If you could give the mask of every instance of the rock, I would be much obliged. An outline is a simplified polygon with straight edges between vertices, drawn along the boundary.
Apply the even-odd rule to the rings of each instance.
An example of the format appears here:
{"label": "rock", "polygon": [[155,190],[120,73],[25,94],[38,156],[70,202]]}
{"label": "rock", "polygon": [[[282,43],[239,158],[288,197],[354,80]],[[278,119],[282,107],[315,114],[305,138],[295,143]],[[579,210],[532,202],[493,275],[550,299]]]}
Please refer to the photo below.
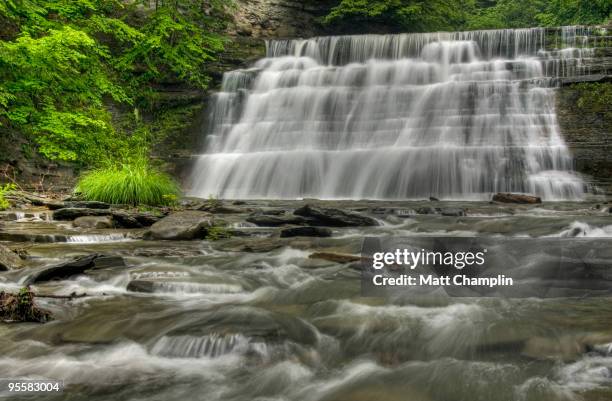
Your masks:
{"label": "rock", "polygon": [[422,215],[438,214],[439,211],[436,209],[430,206],[425,206],[427,207],[421,207],[416,209],[416,213]]}
{"label": "rock", "polygon": [[431,201],[435,201],[435,202],[439,201],[439,199],[435,197],[431,196],[433,197],[429,197],[430,202]]}
{"label": "rock", "polygon": [[149,227],[159,221],[162,217],[154,214],[150,212],[141,212],[129,210],[117,209],[112,209],[111,211],[113,220],[118,227],[125,228],[138,228]]}
{"label": "rock", "polygon": [[113,219],[109,216],[83,216],[75,219],[72,223],[74,227],[89,229],[107,229],[113,227]]}
{"label": "rock", "polygon": [[55,265],[47,266],[42,268],[26,279],[26,285],[29,285],[41,282],[67,278],[76,275],[81,274],[95,266],[95,260],[101,256],[97,254],[92,254],[83,257],[79,257],[72,260]]}
{"label": "rock", "polygon": [[457,217],[466,215],[465,210],[460,208],[444,208],[440,210],[440,213],[444,216],[452,216]]}
{"label": "rock", "polygon": [[245,205],[248,203],[246,202],[241,200],[237,200],[232,202],[233,205]]}
{"label": "rock", "polygon": [[99,209],[110,209],[110,204],[104,202],[92,201],[67,201],[63,203],[65,203],[65,207],[68,208],[78,208]]}
{"label": "rock", "polygon": [[266,253],[281,248],[286,245],[283,241],[278,238],[257,238],[253,239],[231,239],[219,245],[218,249],[228,252],[238,252],[261,253]]}
{"label": "rock", "polygon": [[352,212],[346,212],[339,209],[314,207],[309,205],[306,205],[294,211],[295,215],[309,218],[313,220],[308,223],[314,226],[352,227],[357,226],[375,226],[379,224],[375,219]]}
{"label": "rock", "polygon": [[309,220],[305,218],[300,216],[290,215],[285,216],[271,215],[266,215],[258,213],[248,217],[246,221],[262,227],[275,227],[285,225],[299,225],[306,224]]}
{"label": "rock", "polygon": [[42,197],[31,194],[24,192],[16,191],[11,192],[11,196],[21,198],[35,206],[43,206],[47,207],[52,210],[60,209],[65,207],[64,202],[49,198]]}
{"label": "rock", "polygon": [[80,208],[63,208],[54,211],[53,215],[53,219],[63,221],[70,220],[74,220],[80,217],[87,216],[107,216],[111,214],[109,210],[100,209]]}
{"label": "rock", "polygon": [[94,264],[92,268],[93,269],[118,268],[116,267],[126,267],[125,261],[122,257],[118,256],[100,256],[94,260]]}
{"label": "rock", "polygon": [[492,200],[495,202],[507,203],[526,204],[538,204],[543,202],[540,197],[522,194],[508,193],[498,193],[493,196]]}
{"label": "rock", "polygon": [[8,248],[0,244],[0,271],[5,271],[22,267],[23,264],[21,260],[18,255]]}
{"label": "rock", "polygon": [[337,253],[333,252],[315,252],[308,256],[311,259],[320,259],[338,263],[347,263],[358,262],[362,260],[361,256],[357,255]]}
{"label": "rock", "polygon": [[319,237],[331,237],[332,233],[331,229],[323,227],[318,227],[308,226],[306,227],[295,227],[283,229],[280,234],[280,237],[294,237],[298,236]]}
{"label": "rock", "polygon": [[127,291],[135,292],[148,293],[153,293],[154,291],[154,282],[152,281],[140,280],[133,280],[128,283],[127,287]]}
{"label": "rock", "polygon": [[148,236],[153,239],[166,240],[186,240],[201,239],[205,238],[209,228],[214,226],[213,218],[209,213],[198,211],[182,211],[173,213],[168,216],[163,218],[151,226]]}
{"label": "rock", "polygon": [[216,214],[236,214],[245,213],[248,211],[242,208],[231,206],[221,205],[216,207],[215,207],[208,210],[210,212]]}

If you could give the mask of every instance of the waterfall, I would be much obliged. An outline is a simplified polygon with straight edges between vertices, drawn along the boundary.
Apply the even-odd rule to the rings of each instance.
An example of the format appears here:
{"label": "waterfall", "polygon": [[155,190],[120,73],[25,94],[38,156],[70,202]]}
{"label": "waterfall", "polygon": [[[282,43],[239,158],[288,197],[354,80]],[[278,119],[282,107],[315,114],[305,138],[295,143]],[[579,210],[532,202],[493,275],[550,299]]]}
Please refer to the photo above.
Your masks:
{"label": "waterfall", "polygon": [[488,199],[493,192],[521,192],[537,194],[548,200],[581,199],[585,190],[584,182],[574,173],[571,156],[560,134],[555,112],[554,89],[560,78],[589,74],[587,61],[594,54],[588,28],[566,27],[554,30],[540,28],[416,34],[339,36],[267,41],[267,56],[249,69],[225,73],[221,91],[214,97],[207,132],[205,153],[199,156],[194,169],[192,195],[205,197],[210,195],[226,198],[269,198],[420,199],[431,196],[447,199]]}

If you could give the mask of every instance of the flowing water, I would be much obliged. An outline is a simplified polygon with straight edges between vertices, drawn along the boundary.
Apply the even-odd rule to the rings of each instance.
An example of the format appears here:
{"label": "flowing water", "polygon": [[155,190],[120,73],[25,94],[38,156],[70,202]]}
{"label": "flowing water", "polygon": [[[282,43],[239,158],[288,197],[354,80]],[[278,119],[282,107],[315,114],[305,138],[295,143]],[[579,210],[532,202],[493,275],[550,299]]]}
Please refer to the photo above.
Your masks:
{"label": "flowing water", "polygon": [[[0,232],[14,241],[5,243],[27,251],[26,269],[0,274],[0,289],[17,290],[32,269],[73,256],[96,252],[124,257],[127,267],[111,266],[68,279],[35,285],[38,294],[89,294],[71,301],[40,297],[37,303],[55,313],[56,320],[46,324],[0,324],[0,378],[51,378],[64,380],[67,390],[62,394],[9,397],[0,399],[65,400],[174,400],[239,401],[264,400],[329,401],[396,400],[419,401],[596,401],[612,399],[612,305],[609,298],[551,299],[389,298],[364,298],[360,296],[360,271],[353,266],[309,258],[314,251],[358,253],[363,236],[408,236],[439,235],[508,238],[572,237],[598,244],[612,244],[612,217],[609,204],[550,202],[539,206],[502,206],[479,202],[326,202],[330,206],[359,211],[380,220],[380,227],[335,229],[331,238],[278,238],[278,229],[256,228],[243,223],[250,210],[291,210],[304,204],[296,201],[250,201],[241,206],[245,212],[221,216],[245,235],[218,241],[143,241],[137,231],[114,236],[103,230],[76,231],[69,223],[16,221],[1,226]],[[415,215],[415,210],[430,206],[465,208],[467,216]],[[150,294],[126,290],[130,280],[153,282]],[[49,241],[30,242],[10,234],[23,232],[24,224],[34,236],[48,235]],[[52,238],[73,238],[76,234],[83,240],[52,242]]]}
{"label": "flowing water", "polygon": [[547,200],[581,199],[586,189],[584,182],[573,170],[572,159],[559,132],[554,105],[554,89],[560,78],[589,74],[588,62],[593,56],[597,37],[586,28],[565,27],[552,32],[541,28],[443,33],[319,37],[305,40],[275,40],[267,43],[267,56],[249,69],[225,73],[221,91],[214,98],[207,135],[206,151],[199,158],[193,173],[193,194],[201,197],[292,199],[306,197],[325,199],[419,199],[430,196],[446,199],[488,199],[491,193],[502,191],[535,193]]}

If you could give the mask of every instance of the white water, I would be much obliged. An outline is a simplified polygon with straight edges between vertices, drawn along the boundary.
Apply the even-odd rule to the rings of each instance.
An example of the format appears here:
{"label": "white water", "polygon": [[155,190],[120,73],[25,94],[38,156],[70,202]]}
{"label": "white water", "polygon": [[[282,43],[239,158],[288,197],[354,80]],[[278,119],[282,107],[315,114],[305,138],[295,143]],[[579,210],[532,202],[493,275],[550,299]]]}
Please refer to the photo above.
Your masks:
{"label": "white water", "polygon": [[268,55],[250,69],[229,72],[225,75],[221,92],[216,95],[208,132],[206,153],[200,156],[194,170],[192,194],[205,197],[211,195],[227,198],[332,198],[409,199],[433,196],[448,199],[487,199],[492,192],[505,191],[534,193],[550,200],[582,198],[585,189],[581,178],[572,171],[572,160],[559,131],[555,112],[553,88],[558,77],[588,74],[587,60],[594,54],[581,28],[565,27],[555,36],[540,28],[446,33],[323,37],[304,40],[282,40],[268,42]]}

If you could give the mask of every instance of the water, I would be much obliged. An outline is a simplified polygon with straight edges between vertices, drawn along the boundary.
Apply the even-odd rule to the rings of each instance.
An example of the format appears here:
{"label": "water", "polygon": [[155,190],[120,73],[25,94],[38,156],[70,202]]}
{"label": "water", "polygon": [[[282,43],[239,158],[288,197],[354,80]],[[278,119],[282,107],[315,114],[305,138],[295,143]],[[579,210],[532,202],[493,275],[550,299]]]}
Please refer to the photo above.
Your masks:
{"label": "water", "polygon": [[587,28],[567,27],[552,31],[539,28],[445,33],[321,37],[301,40],[276,40],[267,42],[267,56],[249,69],[225,73],[221,91],[214,96],[205,154],[200,155],[194,169],[192,194],[203,197],[292,199],[306,197],[330,199],[420,199],[432,196],[444,199],[489,199],[491,193],[502,191],[534,193],[548,200],[581,199],[587,189],[580,176],[574,173],[571,156],[560,134],[554,107],[554,90],[559,78],[587,75],[597,41]]}
{"label": "water", "polygon": [[[591,401],[612,399],[612,305],[609,298],[528,299],[368,298],[360,297],[360,272],[346,265],[308,257],[316,251],[358,254],[363,236],[395,236],[455,235],[546,238],[584,237],[596,244],[610,243],[612,222],[608,203],[599,202],[558,202],[532,206],[464,202],[346,201],[324,202],[327,206],[360,211],[380,220],[381,226],[362,228],[335,228],[333,238],[280,239],[277,229],[257,229],[257,235],[216,241],[182,241],[14,242],[6,245],[28,248],[25,270],[0,274],[0,290],[16,291],[30,268],[57,262],[70,256],[94,252],[125,257],[126,267],[94,270],[70,279],[38,284],[34,290],[45,295],[89,294],[74,300],[39,298],[37,302],[54,313],[56,320],[47,324],[0,324],[0,377],[49,378],[65,380],[66,393],[0,399],[74,400],[103,401],[110,399],[176,401],[182,400],[241,401],[261,400],[314,401],[410,400],[427,401]],[[249,201],[244,212],[219,216],[247,234],[251,227],[239,225],[253,208],[296,209],[304,202],[282,201]],[[398,215],[427,206],[466,208],[466,217],[412,214],[408,219]],[[259,252],[234,251],[234,245],[263,240],[281,245],[276,249]],[[127,285],[132,280],[153,282],[151,294],[127,291]],[[14,223],[45,231],[50,222]],[[79,235],[106,235],[106,230]],[[0,226],[0,235],[13,227]]]}

